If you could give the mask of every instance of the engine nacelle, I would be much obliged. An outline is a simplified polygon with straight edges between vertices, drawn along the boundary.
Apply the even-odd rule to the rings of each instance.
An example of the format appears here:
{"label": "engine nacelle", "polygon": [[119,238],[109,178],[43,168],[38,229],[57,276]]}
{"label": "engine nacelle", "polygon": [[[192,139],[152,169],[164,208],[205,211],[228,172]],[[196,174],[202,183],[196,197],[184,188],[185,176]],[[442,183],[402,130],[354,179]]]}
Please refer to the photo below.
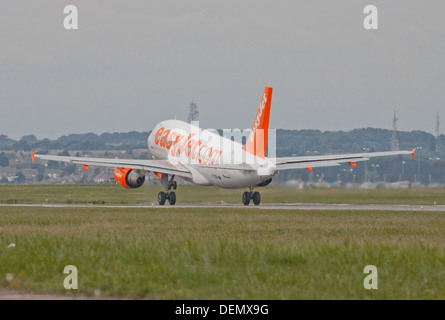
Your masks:
{"label": "engine nacelle", "polygon": [[137,170],[126,168],[120,168],[116,167],[114,171],[114,176],[116,181],[122,186],[128,189],[138,188],[142,186],[144,184],[145,180],[145,172],[141,170]]}

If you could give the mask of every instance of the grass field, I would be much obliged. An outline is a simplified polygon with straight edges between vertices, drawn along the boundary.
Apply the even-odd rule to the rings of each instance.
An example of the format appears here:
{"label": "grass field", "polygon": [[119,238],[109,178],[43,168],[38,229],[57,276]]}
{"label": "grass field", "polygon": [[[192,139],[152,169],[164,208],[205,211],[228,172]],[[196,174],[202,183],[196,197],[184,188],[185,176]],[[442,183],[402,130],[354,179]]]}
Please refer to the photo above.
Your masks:
{"label": "grass field", "polygon": [[[39,293],[56,293],[64,295],[93,295],[99,292],[103,296],[156,299],[445,299],[445,213],[421,212],[407,212],[295,211],[243,209],[174,209],[82,208],[0,207],[0,287]],[[64,290],[63,281],[66,276],[63,272],[65,265],[75,265],[78,269],[79,288],[75,292]],[[378,269],[378,290],[365,290],[363,286],[364,275],[363,270],[366,265],[375,265]]]}
{"label": "grass field", "polygon": [[[62,203],[108,205],[124,204],[122,205],[157,203],[157,193],[162,190],[161,186],[152,186],[129,190],[117,185],[13,185],[9,186],[3,185],[0,189],[0,204],[27,203]],[[401,204],[422,205],[445,204],[445,189],[380,189],[368,190],[335,188],[323,189],[305,189],[301,190],[276,186],[268,186],[256,189],[261,192],[262,203],[296,203],[338,203],[361,204]],[[176,191],[178,204],[185,203],[210,202],[215,203],[241,203],[242,189],[236,190],[230,190],[211,187],[204,187],[185,185],[180,185]]]}
{"label": "grass field", "polygon": [[[131,190],[112,185],[40,185],[36,186],[0,186],[0,203],[46,203],[99,204],[85,208],[0,207],[0,288],[39,293],[55,293],[65,295],[93,295],[99,292],[103,296],[161,299],[445,299],[445,214],[441,212],[398,212],[310,211],[235,209],[174,208],[160,209],[100,208],[104,204],[148,204],[155,201],[160,185]],[[400,190],[288,189],[274,186],[261,189],[263,202],[348,203],[375,204],[445,204],[445,190]],[[181,186],[177,191],[179,203],[207,202],[220,203],[240,203],[241,191],[187,186]],[[63,287],[65,265],[76,265],[79,273],[79,289],[74,292]],[[364,290],[363,283],[365,276],[363,270],[366,265],[374,265],[378,268],[379,290]]]}

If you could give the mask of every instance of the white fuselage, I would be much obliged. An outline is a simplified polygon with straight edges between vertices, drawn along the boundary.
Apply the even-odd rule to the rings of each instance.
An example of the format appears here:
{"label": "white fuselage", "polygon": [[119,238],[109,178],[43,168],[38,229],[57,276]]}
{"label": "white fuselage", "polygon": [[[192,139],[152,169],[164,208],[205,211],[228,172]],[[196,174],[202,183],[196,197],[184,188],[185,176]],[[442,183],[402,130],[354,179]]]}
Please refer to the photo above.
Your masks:
{"label": "white fuselage", "polygon": [[[148,148],[154,159],[161,160],[170,160],[186,167],[192,174],[192,178],[185,179],[195,184],[206,186],[216,186],[224,188],[241,188],[255,186],[271,178],[276,172],[275,166],[268,158],[262,159],[245,151],[241,143],[222,137],[218,134],[178,120],[166,120],[156,125],[148,139]],[[243,167],[247,170],[239,170]]]}

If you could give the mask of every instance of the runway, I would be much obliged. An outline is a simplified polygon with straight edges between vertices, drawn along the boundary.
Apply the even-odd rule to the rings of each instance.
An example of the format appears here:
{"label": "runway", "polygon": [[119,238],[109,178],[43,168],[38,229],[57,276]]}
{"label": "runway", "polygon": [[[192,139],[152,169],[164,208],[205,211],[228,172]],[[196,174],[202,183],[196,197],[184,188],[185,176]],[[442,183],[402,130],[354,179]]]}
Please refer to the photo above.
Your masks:
{"label": "runway", "polygon": [[445,212],[445,205],[399,205],[377,204],[332,204],[310,203],[267,203],[256,206],[253,205],[245,206],[241,204],[213,203],[195,203],[179,204],[172,206],[168,204],[161,206],[156,203],[146,203],[138,205],[102,205],[80,204],[37,203],[35,204],[0,204],[0,207],[36,207],[59,208],[125,208],[129,209],[140,208],[175,209],[194,208],[215,208],[240,209],[263,210],[307,210],[330,211],[334,210],[339,211],[408,211]]}

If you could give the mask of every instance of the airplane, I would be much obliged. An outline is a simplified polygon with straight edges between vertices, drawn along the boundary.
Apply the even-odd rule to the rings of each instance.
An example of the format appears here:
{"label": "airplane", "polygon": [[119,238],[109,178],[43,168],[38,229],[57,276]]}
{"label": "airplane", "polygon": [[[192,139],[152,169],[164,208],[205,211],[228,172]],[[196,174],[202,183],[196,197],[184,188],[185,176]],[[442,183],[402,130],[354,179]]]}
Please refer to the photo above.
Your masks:
{"label": "airplane", "polygon": [[47,155],[32,153],[32,162],[37,158],[44,160],[66,162],[81,165],[86,170],[91,166],[115,167],[114,176],[117,183],[126,188],[131,189],[141,187],[145,181],[146,174],[151,172],[159,178],[164,189],[158,195],[158,204],[163,206],[168,199],[170,205],[176,204],[176,195],[174,191],[177,187],[176,177],[200,186],[214,186],[224,188],[249,188],[242,195],[242,201],[244,205],[249,205],[251,199],[255,205],[259,205],[261,201],[260,193],[254,189],[268,185],[272,180],[273,176],[284,170],[299,169],[306,169],[311,172],[314,167],[338,166],[344,162],[355,168],[357,162],[366,161],[373,157],[404,155],[410,154],[415,158],[415,148],[410,151],[394,151],[313,156],[273,157],[266,156],[267,149],[269,122],[272,94],[273,88],[266,85],[250,133],[244,145],[239,141],[235,141],[210,130],[203,130],[199,126],[174,119],[163,121],[155,126],[148,138],[148,147],[153,159],[114,159]]}

